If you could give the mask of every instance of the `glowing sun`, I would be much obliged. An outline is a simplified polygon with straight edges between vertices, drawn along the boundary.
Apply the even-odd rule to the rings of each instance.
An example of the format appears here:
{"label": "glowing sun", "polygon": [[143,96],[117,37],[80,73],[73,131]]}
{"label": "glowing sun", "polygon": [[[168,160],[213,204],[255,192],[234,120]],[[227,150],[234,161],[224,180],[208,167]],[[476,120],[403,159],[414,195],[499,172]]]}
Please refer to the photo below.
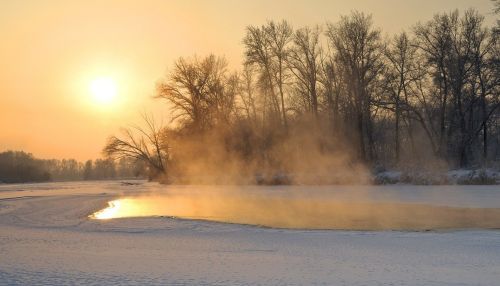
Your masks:
{"label": "glowing sun", "polygon": [[100,104],[107,104],[111,103],[116,96],[117,92],[117,87],[116,83],[113,79],[109,78],[97,78],[92,80],[89,87],[94,100]]}

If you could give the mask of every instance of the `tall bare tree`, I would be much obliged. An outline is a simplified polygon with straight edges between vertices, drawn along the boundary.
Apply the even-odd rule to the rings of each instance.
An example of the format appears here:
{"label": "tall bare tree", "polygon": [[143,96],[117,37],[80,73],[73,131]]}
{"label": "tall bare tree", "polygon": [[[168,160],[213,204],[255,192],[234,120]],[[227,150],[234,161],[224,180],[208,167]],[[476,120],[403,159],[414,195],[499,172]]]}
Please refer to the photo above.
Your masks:
{"label": "tall bare tree", "polygon": [[263,120],[265,121],[267,117],[272,118],[277,114],[279,119],[280,107],[276,94],[273,73],[274,75],[274,70],[270,39],[267,35],[265,26],[259,27],[249,26],[246,30],[246,34],[243,40],[245,47],[245,65],[250,67],[254,65],[258,67],[260,72],[260,76],[259,80],[263,96]]}
{"label": "tall bare tree", "polygon": [[443,156],[446,152],[447,141],[448,111],[448,103],[450,95],[449,78],[450,76],[447,68],[451,51],[451,32],[456,21],[456,14],[441,14],[435,15],[433,19],[423,24],[417,24],[414,29],[417,41],[416,45],[426,56],[426,60],[432,70],[432,73],[438,86],[439,110],[439,153]]}
{"label": "tall bare tree", "polygon": [[409,113],[411,111],[410,106],[411,106],[409,93],[411,88],[412,78],[414,69],[416,49],[412,45],[407,34],[404,32],[395,36],[385,50],[385,55],[388,62],[386,73],[389,81],[387,85],[389,94],[389,103],[393,109],[395,120],[395,155],[397,163],[400,158],[400,145],[401,141],[400,130],[401,121],[405,119],[408,132],[412,146],[414,146],[413,139],[413,131],[411,117]]}
{"label": "tall bare tree", "polygon": [[247,118],[256,125],[257,123],[257,107],[255,90],[255,86],[254,71],[251,65],[245,65],[244,68],[241,79],[241,90],[240,95],[242,104]]}
{"label": "tall bare tree", "polygon": [[[286,62],[289,51],[289,43],[291,42],[293,31],[290,25],[285,20],[277,23],[270,20],[267,24],[259,28],[252,26],[247,27],[247,33],[243,41],[245,48],[246,64],[251,65],[257,65],[261,71],[261,81],[268,92],[269,90],[270,100],[274,107],[274,111],[280,113],[281,119],[284,126],[287,127],[287,122],[285,102],[285,93],[284,89],[287,76]],[[276,88],[279,95],[279,100],[276,94]]]}
{"label": "tall bare tree", "polygon": [[293,36],[293,45],[289,52],[288,63],[291,71],[294,75],[295,80],[299,90],[308,103],[308,109],[317,119],[318,115],[318,93],[317,89],[319,75],[321,68],[321,57],[322,49],[320,43],[321,30],[319,26],[315,26],[313,29],[306,27],[297,30]]}
{"label": "tall bare tree", "polygon": [[286,129],[288,127],[285,104],[284,88],[286,79],[286,61],[290,51],[289,44],[292,40],[293,30],[289,23],[283,20],[283,21],[276,23],[273,21],[269,21],[265,29],[270,42],[271,52],[274,59],[275,70],[274,75],[275,81],[279,92],[281,104],[281,108],[283,123]]}
{"label": "tall bare tree", "polygon": [[[342,71],[348,87],[346,88],[347,94],[354,113],[355,131],[359,157],[362,160],[372,160],[374,156],[373,152],[372,121],[371,115],[372,101],[372,87],[380,72],[383,66],[382,56],[383,46],[378,29],[373,28],[372,17],[360,12],[354,12],[349,16],[342,16],[340,21],[335,24],[328,24],[328,28],[326,32],[336,60],[342,67]],[[368,144],[365,143],[365,136],[366,136]]]}

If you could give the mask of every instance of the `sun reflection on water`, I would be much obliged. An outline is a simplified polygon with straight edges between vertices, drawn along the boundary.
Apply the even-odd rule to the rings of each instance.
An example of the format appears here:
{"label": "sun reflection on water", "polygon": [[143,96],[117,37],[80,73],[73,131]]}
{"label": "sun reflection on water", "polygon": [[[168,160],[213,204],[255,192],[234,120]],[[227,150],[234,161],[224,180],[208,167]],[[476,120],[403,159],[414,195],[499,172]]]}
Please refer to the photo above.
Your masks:
{"label": "sun reflection on water", "polygon": [[116,200],[108,202],[108,207],[97,212],[90,216],[93,218],[96,219],[108,219],[115,218],[117,214],[121,207],[121,203],[120,200]]}
{"label": "sun reflection on water", "polygon": [[371,201],[367,198],[363,201],[347,200],[330,196],[314,197],[288,195],[279,196],[266,193],[259,194],[229,193],[215,192],[134,196],[121,198],[109,202],[108,207],[94,213],[89,218],[103,220],[118,218],[164,216],[191,219],[196,219],[284,228],[376,230],[386,229],[395,230],[414,230],[460,228],[500,228],[500,208],[477,208],[455,207],[408,203]]}
{"label": "sun reflection on water", "polygon": [[[156,197],[127,197],[118,199],[108,202],[108,207],[98,211],[91,215],[90,218],[95,219],[103,220],[117,218],[135,217],[154,216],[164,215],[176,210],[177,208],[167,207],[169,204]],[[181,207],[185,204],[179,204]],[[174,212],[175,215],[178,212]]]}

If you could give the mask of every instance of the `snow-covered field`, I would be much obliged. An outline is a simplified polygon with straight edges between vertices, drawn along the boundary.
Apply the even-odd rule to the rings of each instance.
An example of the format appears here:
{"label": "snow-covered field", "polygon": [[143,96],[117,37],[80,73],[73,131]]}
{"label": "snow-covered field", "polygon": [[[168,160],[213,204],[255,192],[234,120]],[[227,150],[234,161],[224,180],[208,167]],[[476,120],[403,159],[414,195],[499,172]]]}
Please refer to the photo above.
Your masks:
{"label": "snow-covered field", "polygon": [[[106,207],[110,200],[142,194],[178,192],[195,193],[206,187],[188,186],[163,186],[152,183],[137,185],[124,185],[119,182],[92,182],[88,183],[61,183],[10,185],[0,185],[0,285],[112,285],[121,284],[144,285],[500,285],[500,230],[469,229],[465,230],[406,231],[291,230],[165,217],[148,217],[101,220],[90,219],[88,215]],[[500,208],[500,186],[414,186],[396,185],[392,186],[250,187],[226,187],[256,192],[268,192],[273,195],[290,192],[318,196],[330,195],[346,199],[354,192],[371,202],[398,202],[457,207],[488,208]]]}

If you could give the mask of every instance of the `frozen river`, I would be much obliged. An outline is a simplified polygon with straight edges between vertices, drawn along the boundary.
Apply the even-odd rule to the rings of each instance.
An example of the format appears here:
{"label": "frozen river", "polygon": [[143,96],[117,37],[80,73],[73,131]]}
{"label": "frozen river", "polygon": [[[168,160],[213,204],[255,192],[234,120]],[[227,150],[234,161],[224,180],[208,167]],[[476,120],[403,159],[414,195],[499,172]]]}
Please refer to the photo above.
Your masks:
{"label": "frozen river", "polygon": [[[496,186],[322,186],[314,187],[296,186],[257,187],[164,186],[152,183],[125,185],[118,182],[91,182],[12,185],[0,185],[0,285],[110,285],[121,284],[144,285],[497,285],[500,280],[500,239],[496,209],[500,207],[500,188]],[[101,219],[92,219],[92,215],[106,210],[110,201],[120,205]],[[344,230],[325,230],[325,228],[336,228]]]}

